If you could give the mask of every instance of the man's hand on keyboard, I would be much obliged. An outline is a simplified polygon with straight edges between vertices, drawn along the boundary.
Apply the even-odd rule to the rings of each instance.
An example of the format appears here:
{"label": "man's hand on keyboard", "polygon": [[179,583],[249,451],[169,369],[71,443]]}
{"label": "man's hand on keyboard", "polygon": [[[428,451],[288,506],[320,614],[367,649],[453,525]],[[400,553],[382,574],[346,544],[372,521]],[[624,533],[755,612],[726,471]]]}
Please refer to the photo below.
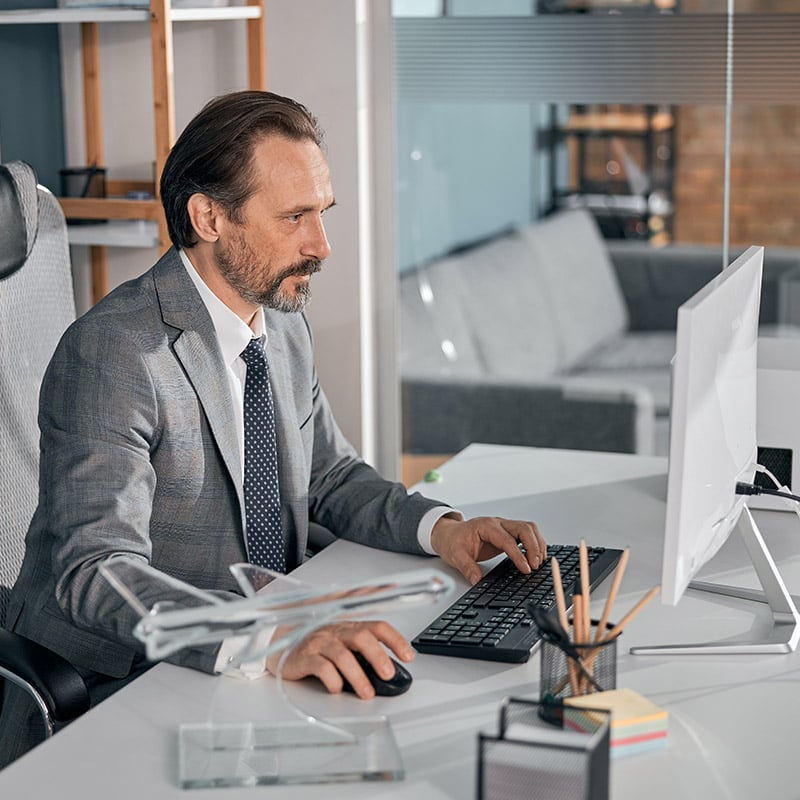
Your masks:
{"label": "man's hand on keyboard", "polygon": [[[546,545],[535,523],[494,517],[478,517],[464,521],[442,516],[434,526],[431,536],[431,546],[447,563],[459,570],[473,586],[482,578],[482,572],[477,562],[485,560],[504,552],[523,573],[539,567],[546,555]],[[525,554],[519,549],[520,544],[525,548]]]}

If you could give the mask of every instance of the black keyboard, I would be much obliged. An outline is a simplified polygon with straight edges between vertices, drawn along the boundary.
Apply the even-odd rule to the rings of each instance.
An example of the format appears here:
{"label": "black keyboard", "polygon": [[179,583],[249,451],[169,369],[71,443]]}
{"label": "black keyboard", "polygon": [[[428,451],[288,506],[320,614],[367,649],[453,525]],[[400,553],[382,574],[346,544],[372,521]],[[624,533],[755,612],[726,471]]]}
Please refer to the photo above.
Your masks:
{"label": "black keyboard", "polygon": [[[546,611],[556,605],[550,560],[553,555],[558,561],[567,604],[571,603],[572,588],[579,576],[579,545],[548,545],[547,558],[539,569],[529,574],[521,573],[509,558],[505,558],[448,608],[411,642],[420,653],[516,663],[526,662],[540,639],[539,630],[525,610],[526,604],[532,601]],[[588,546],[589,582],[591,591],[614,569],[622,554],[622,550]]]}

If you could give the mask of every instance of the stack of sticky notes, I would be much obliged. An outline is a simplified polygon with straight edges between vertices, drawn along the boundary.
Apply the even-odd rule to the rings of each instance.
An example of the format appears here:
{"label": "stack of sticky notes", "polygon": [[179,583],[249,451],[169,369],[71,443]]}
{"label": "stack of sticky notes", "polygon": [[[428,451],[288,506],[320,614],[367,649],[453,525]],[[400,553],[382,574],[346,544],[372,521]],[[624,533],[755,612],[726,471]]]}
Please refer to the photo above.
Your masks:
{"label": "stack of sticky notes", "polygon": [[593,708],[611,712],[610,729],[610,751],[612,756],[626,755],[657,747],[666,743],[668,720],[668,713],[645,697],[630,689],[618,689],[581,696],[572,697],[564,699],[564,725],[580,730],[586,730],[597,725],[597,720],[591,712]]}

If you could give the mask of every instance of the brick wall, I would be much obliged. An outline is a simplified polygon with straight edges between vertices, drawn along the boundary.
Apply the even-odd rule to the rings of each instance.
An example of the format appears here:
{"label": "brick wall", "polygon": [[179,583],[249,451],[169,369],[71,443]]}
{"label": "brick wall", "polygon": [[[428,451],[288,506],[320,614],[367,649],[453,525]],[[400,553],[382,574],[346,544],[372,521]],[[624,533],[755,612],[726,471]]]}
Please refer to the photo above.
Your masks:
{"label": "brick wall", "polygon": [[[730,232],[732,244],[764,243],[779,246],[800,246],[800,107],[752,107],[733,110],[731,121],[732,141],[731,156]],[[720,240],[722,232],[724,158],[724,108],[684,107],[677,114],[674,193],[675,197],[674,240],[689,242],[712,242]]]}
{"label": "brick wall", "polygon": [[[731,179],[730,236],[732,245],[766,244],[776,246],[800,246],[800,108],[796,106],[733,108],[731,120]],[[720,241],[722,234],[724,155],[724,109],[720,107],[683,107],[678,110],[675,144],[675,212],[673,230],[675,241],[700,243]],[[735,12],[796,13],[798,9],[796,0],[736,0]],[[725,8],[721,0],[682,0],[683,13],[718,13]]]}

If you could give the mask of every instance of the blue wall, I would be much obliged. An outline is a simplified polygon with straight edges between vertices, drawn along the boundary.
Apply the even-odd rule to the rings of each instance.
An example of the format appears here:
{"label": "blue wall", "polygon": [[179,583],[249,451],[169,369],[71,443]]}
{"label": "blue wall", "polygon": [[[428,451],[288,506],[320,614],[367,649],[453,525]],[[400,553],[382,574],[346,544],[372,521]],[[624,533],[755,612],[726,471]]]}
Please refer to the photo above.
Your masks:
{"label": "blue wall", "polygon": [[[3,161],[21,159],[33,164],[40,182],[56,193],[60,191],[58,171],[64,166],[64,146],[60,54],[58,31],[56,24],[28,25],[0,25],[0,156]],[[51,0],[0,0],[0,9],[55,7],[56,3]]]}
{"label": "blue wall", "polygon": [[531,105],[522,103],[455,103],[408,101],[399,98],[397,106],[397,200],[398,264],[402,271],[446,252],[456,246],[476,241],[513,225],[526,223],[531,219],[533,204],[533,155]]}

